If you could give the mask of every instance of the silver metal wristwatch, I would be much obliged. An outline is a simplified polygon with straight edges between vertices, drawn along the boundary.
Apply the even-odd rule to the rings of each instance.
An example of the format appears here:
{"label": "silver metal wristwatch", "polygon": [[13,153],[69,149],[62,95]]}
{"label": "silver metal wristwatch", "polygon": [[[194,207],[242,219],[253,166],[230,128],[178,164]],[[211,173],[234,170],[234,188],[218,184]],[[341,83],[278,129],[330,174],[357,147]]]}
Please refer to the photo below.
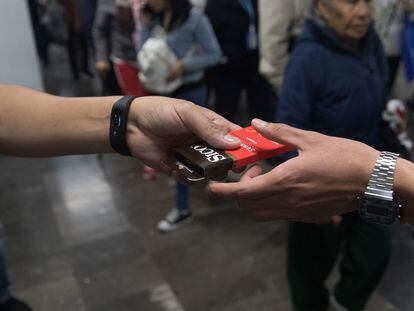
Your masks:
{"label": "silver metal wristwatch", "polygon": [[365,221],[376,224],[387,225],[393,225],[400,217],[400,213],[401,205],[397,203],[394,194],[394,174],[398,157],[400,155],[390,152],[382,152],[379,157],[372,172],[368,185],[365,192],[361,198],[360,207],[360,215]]}

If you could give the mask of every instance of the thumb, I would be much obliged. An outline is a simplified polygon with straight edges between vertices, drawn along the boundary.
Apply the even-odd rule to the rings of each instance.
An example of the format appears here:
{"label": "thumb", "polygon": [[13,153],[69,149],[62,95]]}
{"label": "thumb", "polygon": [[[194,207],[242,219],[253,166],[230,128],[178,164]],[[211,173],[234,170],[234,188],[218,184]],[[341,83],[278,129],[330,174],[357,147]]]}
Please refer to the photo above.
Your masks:
{"label": "thumb", "polygon": [[212,111],[211,110],[193,105],[190,110],[187,110],[181,117],[184,121],[188,129],[190,129],[194,134],[214,147],[225,149],[235,149],[240,147],[240,140],[236,137],[231,136],[229,133],[240,128],[240,127],[234,124]]}
{"label": "thumb", "polygon": [[301,150],[304,144],[305,137],[308,135],[308,132],[303,130],[297,129],[287,125],[283,124],[270,123],[263,121],[259,119],[254,119],[252,122],[253,127],[263,136],[273,141],[286,145],[294,147],[297,149]]}

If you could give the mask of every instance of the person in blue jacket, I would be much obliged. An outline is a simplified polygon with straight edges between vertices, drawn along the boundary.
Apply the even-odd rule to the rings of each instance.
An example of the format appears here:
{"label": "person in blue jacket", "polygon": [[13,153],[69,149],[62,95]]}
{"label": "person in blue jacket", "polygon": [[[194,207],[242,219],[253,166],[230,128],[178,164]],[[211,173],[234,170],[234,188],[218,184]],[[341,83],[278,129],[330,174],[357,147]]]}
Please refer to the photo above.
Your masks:
{"label": "person in blue jacket", "polygon": [[[297,42],[287,68],[277,115],[279,122],[303,129],[315,131],[325,134],[356,140],[377,148],[382,148],[381,129],[382,114],[387,98],[387,67],[383,49],[379,38],[372,25],[372,13],[371,1],[367,0],[345,1],[341,0],[317,0],[313,4],[303,32]],[[318,225],[293,222],[289,224],[288,247],[288,278],[295,310],[327,310],[330,304],[339,305],[347,310],[363,310],[371,294],[378,284],[388,264],[390,256],[390,233],[388,228],[364,223],[356,212],[332,219],[332,223]],[[340,279],[335,288],[331,296],[324,284],[336,261],[341,254]]]}
{"label": "person in blue jacket", "polygon": [[[143,5],[141,11],[137,50],[141,51],[148,39],[159,36],[160,32],[165,34],[166,40],[169,47],[178,59],[170,68],[167,80],[170,82],[182,77],[183,85],[176,90],[169,94],[163,94],[169,97],[190,101],[201,106],[207,106],[207,87],[204,77],[205,71],[219,62],[222,56],[222,52],[212,27],[207,17],[201,10],[194,8],[189,0],[146,0]],[[176,188],[176,204],[158,224],[159,232],[171,232],[193,220],[188,198],[189,198],[188,188],[177,181]]]}

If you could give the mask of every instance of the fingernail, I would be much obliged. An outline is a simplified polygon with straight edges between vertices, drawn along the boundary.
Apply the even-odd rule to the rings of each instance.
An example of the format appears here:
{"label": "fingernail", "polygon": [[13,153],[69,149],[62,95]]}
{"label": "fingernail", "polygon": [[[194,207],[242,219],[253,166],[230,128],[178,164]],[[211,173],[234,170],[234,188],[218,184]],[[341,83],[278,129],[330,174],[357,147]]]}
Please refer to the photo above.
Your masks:
{"label": "fingernail", "polygon": [[258,118],[254,119],[253,118],[252,123],[253,125],[259,127],[265,127],[267,124],[267,122],[260,119],[256,119]]}
{"label": "fingernail", "polygon": [[235,143],[240,143],[240,140],[239,139],[235,137],[230,135],[226,135],[225,137],[224,135],[224,140],[228,141],[226,142]]}

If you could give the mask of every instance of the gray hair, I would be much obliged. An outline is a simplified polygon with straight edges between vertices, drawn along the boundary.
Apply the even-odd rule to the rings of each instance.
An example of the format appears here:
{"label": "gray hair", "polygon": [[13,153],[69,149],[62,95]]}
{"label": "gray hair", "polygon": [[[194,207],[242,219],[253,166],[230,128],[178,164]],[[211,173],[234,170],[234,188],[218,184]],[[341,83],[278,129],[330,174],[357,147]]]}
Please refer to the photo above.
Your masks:
{"label": "gray hair", "polygon": [[[306,17],[311,20],[317,23],[322,25],[326,25],[326,23],[322,17],[318,9],[317,10],[317,5],[318,1],[312,0],[309,6],[308,12]],[[318,0],[321,1],[326,5],[331,5],[331,4],[333,0]]]}

